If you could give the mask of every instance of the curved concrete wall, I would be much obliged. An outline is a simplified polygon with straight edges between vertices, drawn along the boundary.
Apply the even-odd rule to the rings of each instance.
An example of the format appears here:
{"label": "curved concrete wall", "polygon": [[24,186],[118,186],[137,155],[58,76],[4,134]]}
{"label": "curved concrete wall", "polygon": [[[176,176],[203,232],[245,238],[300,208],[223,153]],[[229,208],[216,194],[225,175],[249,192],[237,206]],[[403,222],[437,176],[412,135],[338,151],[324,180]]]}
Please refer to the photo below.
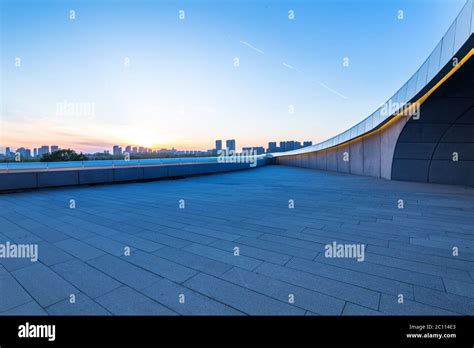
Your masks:
{"label": "curved concrete wall", "polygon": [[392,120],[389,126],[380,128],[380,129],[368,135],[363,136],[345,144],[328,149],[319,151],[296,155],[276,157],[276,164],[295,166],[333,171],[361,175],[379,177],[390,179],[392,161],[398,137],[408,119],[402,116]]}
{"label": "curved concrete wall", "polygon": [[[416,181],[474,186],[474,58],[472,58],[474,42],[474,36],[471,36],[455,56],[466,59],[455,68],[450,61],[410,102],[420,103],[419,120],[398,115],[390,119],[379,128],[339,145],[316,151],[297,154],[277,154],[274,161],[279,164],[326,170],[398,180]],[[453,160],[455,152],[458,156],[457,161]]]}
{"label": "curved concrete wall", "polygon": [[410,119],[402,131],[396,145],[393,162],[391,179],[474,186],[474,59],[470,60],[422,105],[419,120]]}

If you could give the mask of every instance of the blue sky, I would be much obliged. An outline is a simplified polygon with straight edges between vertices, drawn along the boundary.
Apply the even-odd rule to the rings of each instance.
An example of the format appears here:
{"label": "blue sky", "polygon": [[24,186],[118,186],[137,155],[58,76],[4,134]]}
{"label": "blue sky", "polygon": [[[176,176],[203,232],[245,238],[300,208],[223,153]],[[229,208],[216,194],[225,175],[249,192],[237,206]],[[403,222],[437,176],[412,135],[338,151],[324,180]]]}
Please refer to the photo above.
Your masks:
{"label": "blue sky", "polygon": [[[294,140],[319,142],[348,128],[368,115],[393,94],[420,66],[444,34],[464,4],[464,0],[406,0],[224,1],[43,1],[1,0],[1,58],[2,90],[0,148],[26,146],[31,148],[52,143],[85,151],[109,149],[113,144],[194,149],[212,149],[214,139],[236,138],[238,147],[264,145],[269,141]],[[93,113],[58,114],[58,104],[65,101],[84,107],[93,105]],[[343,57],[349,57],[349,67],[343,67]],[[288,10],[294,10],[294,20],[288,18]],[[15,58],[21,58],[21,66],[15,67]],[[397,18],[399,9],[403,11],[403,21]],[[70,10],[74,10],[76,19],[69,19]],[[185,20],[179,18],[179,10],[184,10]],[[239,67],[234,66],[235,58],[239,58]]]}

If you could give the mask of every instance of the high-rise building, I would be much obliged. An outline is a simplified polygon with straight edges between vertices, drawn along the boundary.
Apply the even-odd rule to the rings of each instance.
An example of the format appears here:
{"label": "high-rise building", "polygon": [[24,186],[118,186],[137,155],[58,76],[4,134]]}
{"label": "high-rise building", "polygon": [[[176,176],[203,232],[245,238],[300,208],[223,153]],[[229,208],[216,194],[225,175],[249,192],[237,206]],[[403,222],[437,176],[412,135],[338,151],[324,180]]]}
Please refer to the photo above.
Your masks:
{"label": "high-rise building", "polygon": [[6,147],[5,154],[6,158],[9,158],[11,154],[11,152],[10,147]]}
{"label": "high-rise building", "polygon": [[125,152],[126,152],[130,154],[131,152],[131,147],[129,144],[127,147],[126,145]]}
{"label": "high-rise building", "polygon": [[287,151],[286,141],[280,141],[279,143],[279,147],[281,152]]}
{"label": "high-rise building", "polygon": [[40,157],[44,154],[46,154],[50,152],[49,146],[48,145],[44,145],[39,148],[38,149],[38,156]]}
{"label": "high-rise building", "polygon": [[114,156],[118,156],[122,155],[122,148],[120,146],[116,145],[114,145],[113,148],[113,154]]}
{"label": "high-rise building", "polygon": [[51,145],[51,152],[59,151],[59,146],[55,145]]}
{"label": "high-rise building", "polygon": [[132,151],[133,153],[137,153],[138,149],[137,151],[137,147],[133,147]]}
{"label": "high-rise building", "polygon": [[216,151],[222,150],[222,140],[216,140],[215,143],[215,147]]}
{"label": "high-rise building", "polygon": [[312,141],[304,141],[303,143],[303,147],[312,146]]}
{"label": "high-rise building", "polygon": [[23,147],[20,148],[15,151],[20,154],[22,160],[23,159],[27,159],[31,157],[31,150]]}
{"label": "high-rise building", "polygon": [[278,150],[277,143],[275,142],[270,142],[269,141],[268,146],[267,152],[270,153],[277,152]]}
{"label": "high-rise building", "polygon": [[38,152],[37,148],[34,148],[33,152],[33,156],[34,158],[38,157]]}
{"label": "high-rise building", "polygon": [[229,139],[231,140],[226,140],[226,149],[229,151],[233,151],[235,152],[236,147],[236,143],[234,139]]}
{"label": "high-rise building", "polygon": [[258,155],[266,153],[265,152],[265,151],[264,147],[260,146],[261,147],[253,147],[252,149],[254,153],[254,155]]}

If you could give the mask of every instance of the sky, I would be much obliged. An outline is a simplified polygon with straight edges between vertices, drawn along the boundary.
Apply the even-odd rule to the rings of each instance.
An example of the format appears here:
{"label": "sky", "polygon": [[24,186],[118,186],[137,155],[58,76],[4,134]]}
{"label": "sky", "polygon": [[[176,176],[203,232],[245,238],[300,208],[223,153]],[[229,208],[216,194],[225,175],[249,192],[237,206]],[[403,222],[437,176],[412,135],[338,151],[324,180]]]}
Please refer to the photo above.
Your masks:
{"label": "sky", "polygon": [[46,144],[88,152],[110,150],[114,144],[203,150],[213,148],[215,139],[236,139],[237,148],[248,146],[266,146],[269,141],[291,140],[320,142],[349,128],[370,114],[393,95],[418,69],[442,37],[464,4],[464,0],[305,0],[296,1],[226,0],[162,1],[124,0],[83,1],[49,0],[1,0],[0,152],[8,145],[13,149],[23,146],[31,149]]}

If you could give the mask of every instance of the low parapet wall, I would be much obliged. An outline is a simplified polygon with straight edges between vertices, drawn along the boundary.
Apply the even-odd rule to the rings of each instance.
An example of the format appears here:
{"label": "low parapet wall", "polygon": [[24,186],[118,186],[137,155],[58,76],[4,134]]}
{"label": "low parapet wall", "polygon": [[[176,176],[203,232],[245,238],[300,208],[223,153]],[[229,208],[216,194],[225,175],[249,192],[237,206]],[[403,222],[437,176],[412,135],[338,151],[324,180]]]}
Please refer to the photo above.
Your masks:
{"label": "low parapet wall", "polygon": [[268,160],[264,158],[260,158],[252,167],[249,163],[208,163],[174,164],[158,165],[102,168],[98,169],[91,168],[51,170],[44,170],[4,173],[0,173],[0,192],[44,188],[51,187],[72,186],[98,184],[134,182],[176,178],[225,172],[230,171],[249,169],[267,164]]}

